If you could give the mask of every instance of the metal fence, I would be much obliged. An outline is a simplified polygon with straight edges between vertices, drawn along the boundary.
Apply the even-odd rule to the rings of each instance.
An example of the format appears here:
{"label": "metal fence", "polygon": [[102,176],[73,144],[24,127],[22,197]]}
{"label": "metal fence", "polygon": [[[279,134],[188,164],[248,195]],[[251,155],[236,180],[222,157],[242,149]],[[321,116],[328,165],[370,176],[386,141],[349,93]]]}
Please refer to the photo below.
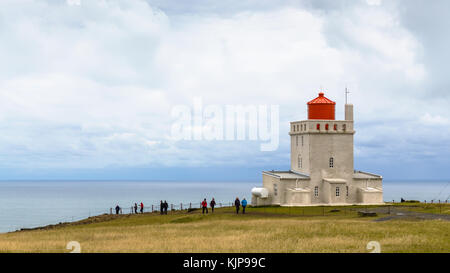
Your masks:
{"label": "metal fence", "polygon": [[[142,212],[141,210],[140,203],[138,204],[136,209],[134,205],[127,207],[120,207],[119,214],[129,214],[144,213],[157,212],[161,212],[161,205],[159,204],[144,205]],[[194,209],[201,209],[202,207],[201,202],[192,202],[188,203],[168,203],[167,211],[188,211]],[[215,208],[231,207],[234,206],[234,202],[216,202]],[[109,208],[109,214],[116,214],[115,208]],[[212,209],[211,208],[208,203],[208,209]]]}

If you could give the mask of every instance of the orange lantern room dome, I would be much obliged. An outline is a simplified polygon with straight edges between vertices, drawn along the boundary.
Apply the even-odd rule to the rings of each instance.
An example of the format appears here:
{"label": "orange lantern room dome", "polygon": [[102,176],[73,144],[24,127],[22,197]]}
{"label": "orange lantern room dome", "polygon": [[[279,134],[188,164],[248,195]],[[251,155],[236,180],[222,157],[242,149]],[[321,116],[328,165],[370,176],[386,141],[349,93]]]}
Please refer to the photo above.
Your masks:
{"label": "orange lantern room dome", "polygon": [[307,103],[308,107],[308,119],[331,120],[335,120],[335,102],[325,97],[323,92],[320,92],[318,97],[312,100]]}

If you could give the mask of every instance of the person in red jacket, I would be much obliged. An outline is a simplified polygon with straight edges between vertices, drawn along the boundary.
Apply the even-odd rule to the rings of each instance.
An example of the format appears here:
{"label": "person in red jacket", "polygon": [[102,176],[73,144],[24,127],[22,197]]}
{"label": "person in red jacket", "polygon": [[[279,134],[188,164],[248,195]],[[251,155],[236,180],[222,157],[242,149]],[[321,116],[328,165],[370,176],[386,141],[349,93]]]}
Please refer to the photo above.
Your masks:
{"label": "person in red jacket", "polygon": [[208,204],[206,200],[206,198],[202,201],[201,206],[202,204],[202,214],[206,213],[205,212],[205,210],[208,215],[208,210],[207,206]]}
{"label": "person in red jacket", "polygon": [[144,207],[143,202],[141,202],[140,205],[140,213],[143,213]]}

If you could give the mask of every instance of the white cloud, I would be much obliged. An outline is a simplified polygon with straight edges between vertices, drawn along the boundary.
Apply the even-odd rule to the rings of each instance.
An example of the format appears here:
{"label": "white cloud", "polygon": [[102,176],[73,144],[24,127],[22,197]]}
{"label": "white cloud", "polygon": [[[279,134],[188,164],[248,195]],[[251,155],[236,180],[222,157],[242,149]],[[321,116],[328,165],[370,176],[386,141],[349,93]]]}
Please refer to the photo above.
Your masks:
{"label": "white cloud", "polygon": [[[257,148],[244,143],[194,142],[173,142],[170,138],[170,110],[177,104],[191,104],[193,97],[201,96],[205,104],[280,104],[282,149],[274,157],[285,163],[288,150],[287,123],[305,118],[306,102],[315,96],[320,86],[324,86],[328,97],[338,101],[338,114],[342,114],[343,88],[350,84],[357,122],[384,122],[394,118],[413,119],[427,111],[443,116],[449,111],[442,107],[439,112],[421,99],[421,84],[427,77],[427,71],[417,58],[423,48],[399,22],[396,13],[383,7],[380,1],[369,1],[370,7],[349,6],[347,16],[337,13],[323,14],[297,7],[283,7],[275,9],[235,11],[224,15],[213,13],[192,13],[168,15],[163,11],[140,0],[83,1],[78,5],[61,5],[52,1],[22,1],[0,2],[0,57],[3,61],[0,65],[0,123],[4,132],[0,139],[0,153],[9,156],[0,160],[0,165],[21,165],[52,166],[100,167],[109,165],[176,164],[188,165],[229,164],[257,164],[267,159]],[[365,126],[366,135],[377,135],[378,130]],[[408,123],[392,125],[386,123],[385,127],[400,126],[407,131]],[[429,115],[420,120],[428,123],[437,117]],[[410,117],[411,105],[419,111]],[[411,103],[400,103],[406,96]],[[393,130],[394,137],[403,137]]]}

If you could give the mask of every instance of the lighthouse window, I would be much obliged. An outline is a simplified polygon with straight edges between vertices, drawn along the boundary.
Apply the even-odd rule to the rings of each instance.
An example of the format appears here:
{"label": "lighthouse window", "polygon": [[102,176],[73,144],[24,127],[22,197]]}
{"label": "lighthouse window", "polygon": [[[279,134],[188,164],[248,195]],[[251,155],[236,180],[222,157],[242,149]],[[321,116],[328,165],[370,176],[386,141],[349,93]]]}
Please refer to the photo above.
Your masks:
{"label": "lighthouse window", "polygon": [[329,129],[329,125],[327,123],[325,126],[326,131],[327,130]]}
{"label": "lighthouse window", "polygon": [[298,168],[302,168],[302,159],[299,155],[298,160]]}
{"label": "lighthouse window", "polygon": [[297,131],[299,131],[299,125],[295,126],[297,127]]}
{"label": "lighthouse window", "polygon": [[320,124],[315,125],[317,126],[317,130],[320,130]]}
{"label": "lighthouse window", "polygon": [[332,156],[329,160],[329,167],[332,168],[334,167],[334,159]]}
{"label": "lighthouse window", "polygon": [[304,139],[302,135],[301,137],[301,143],[302,147],[304,143]]}
{"label": "lighthouse window", "polygon": [[334,129],[336,132],[337,128],[337,124],[334,124]]}
{"label": "lighthouse window", "polygon": [[319,194],[318,187],[319,186],[315,186],[314,191],[315,198],[316,196],[317,198]]}
{"label": "lighthouse window", "polygon": [[277,184],[273,184],[274,196],[277,196],[278,191],[277,190]]}
{"label": "lighthouse window", "polygon": [[336,187],[336,196],[339,197],[340,195],[340,188],[338,187]]}
{"label": "lighthouse window", "polygon": [[296,146],[298,146],[298,136],[296,136]]}
{"label": "lighthouse window", "polygon": [[304,124],[304,130],[306,130],[306,124]]}
{"label": "lighthouse window", "polygon": [[350,187],[346,186],[346,196],[350,195],[349,194],[349,188]]}

